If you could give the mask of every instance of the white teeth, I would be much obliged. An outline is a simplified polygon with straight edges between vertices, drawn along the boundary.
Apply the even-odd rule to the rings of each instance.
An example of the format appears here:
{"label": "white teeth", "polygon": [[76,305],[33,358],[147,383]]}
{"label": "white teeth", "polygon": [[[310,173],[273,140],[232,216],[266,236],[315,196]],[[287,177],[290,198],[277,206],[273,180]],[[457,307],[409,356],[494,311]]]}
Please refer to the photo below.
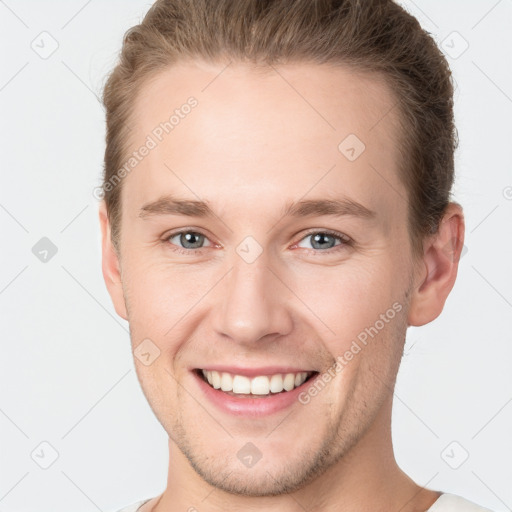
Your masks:
{"label": "white teeth", "polygon": [[249,394],[251,391],[251,381],[248,377],[237,375],[236,374],[232,380],[232,392],[239,394]]}
{"label": "white teeth", "polygon": [[210,385],[216,389],[220,389],[227,392],[231,391],[236,394],[268,395],[271,393],[278,393],[283,391],[290,391],[304,383],[308,375],[308,372],[303,372],[283,374],[277,374],[270,376],[258,376],[251,379],[245,376],[239,375],[233,375],[226,372],[211,371],[201,370],[204,376]]}
{"label": "white teeth", "polygon": [[268,395],[270,391],[270,382],[268,377],[264,376],[259,376],[251,379],[251,393],[261,395]]}
{"label": "white teeth", "polygon": [[295,388],[295,374],[289,373],[288,375],[287,373],[283,381],[283,386],[286,391],[289,391]]}
{"label": "white teeth", "polygon": [[295,387],[297,387],[301,385],[306,379],[303,377],[308,375],[307,372],[303,372],[295,374]]}
{"label": "white teeth", "polygon": [[270,391],[274,393],[277,393],[283,391],[283,379],[281,374],[276,374],[278,375],[273,375],[270,380]]}
{"label": "white teeth", "polygon": [[232,391],[233,385],[233,380],[230,374],[226,373],[222,373],[221,376],[221,390],[224,391]]}
{"label": "white teeth", "polygon": [[219,372],[216,371],[208,372],[209,373],[211,373],[213,382],[213,386],[215,389],[219,389],[221,385],[221,378]]}

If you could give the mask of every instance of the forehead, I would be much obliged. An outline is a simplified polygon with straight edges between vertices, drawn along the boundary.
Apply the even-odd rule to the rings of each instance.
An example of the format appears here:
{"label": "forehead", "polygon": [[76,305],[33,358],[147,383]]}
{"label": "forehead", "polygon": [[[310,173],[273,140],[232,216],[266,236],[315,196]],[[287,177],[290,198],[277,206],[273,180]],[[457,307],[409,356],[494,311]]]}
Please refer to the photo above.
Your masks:
{"label": "forehead", "polygon": [[134,104],[131,126],[131,149],[136,150],[151,141],[152,148],[125,180],[123,187],[124,204],[128,215],[137,207],[164,194],[179,191],[185,196],[206,198],[223,203],[228,197],[231,204],[242,207],[253,202],[261,203],[263,193],[269,207],[276,202],[306,195],[342,195],[364,203],[374,209],[405,209],[399,203],[406,195],[397,173],[399,157],[397,102],[379,75],[359,72],[343,67],[301,63],[262,68],[238,63],[209,64],[199,61],[182,62],[159,73],[144,84]]}

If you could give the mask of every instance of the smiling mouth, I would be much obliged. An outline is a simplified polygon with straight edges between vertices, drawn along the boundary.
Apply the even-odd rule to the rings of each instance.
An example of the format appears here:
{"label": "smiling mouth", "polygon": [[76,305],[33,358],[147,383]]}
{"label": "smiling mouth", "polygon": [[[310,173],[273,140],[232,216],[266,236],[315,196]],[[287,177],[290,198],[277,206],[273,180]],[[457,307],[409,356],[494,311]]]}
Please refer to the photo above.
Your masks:
{"label": "smiling mouth", "polygon": [[278,373],[271,375],[262,375],[251,378],[241,375],[237,375],[226,372],[211,370],[196,369],[195,372],[201,379],[214,389],[222,391],[230,396],[257,398],[262,398],[291,391],[301,386],[319,373],[315,371],[307,371],[291,373]]}

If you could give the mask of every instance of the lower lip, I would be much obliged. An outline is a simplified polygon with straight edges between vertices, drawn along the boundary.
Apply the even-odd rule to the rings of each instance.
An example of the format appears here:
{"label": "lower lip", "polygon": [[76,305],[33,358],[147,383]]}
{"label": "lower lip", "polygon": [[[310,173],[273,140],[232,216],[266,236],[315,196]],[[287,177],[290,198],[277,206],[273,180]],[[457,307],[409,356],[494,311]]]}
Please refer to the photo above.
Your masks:
{"label": "lower lip", "polygon": [[315,375],[298,387],[290,391],[272,394],[256,398],[238,397],[227,394],[219,389],[215,389],[208,384],[196,371],[192,372],[200,388],[207,398],[212,402],[220,409],[231,414],[241,416],[251,416],[256,417],[273,414],[289,407],[298,401],[298,397],[305,389],[309,387],[319,374]]}

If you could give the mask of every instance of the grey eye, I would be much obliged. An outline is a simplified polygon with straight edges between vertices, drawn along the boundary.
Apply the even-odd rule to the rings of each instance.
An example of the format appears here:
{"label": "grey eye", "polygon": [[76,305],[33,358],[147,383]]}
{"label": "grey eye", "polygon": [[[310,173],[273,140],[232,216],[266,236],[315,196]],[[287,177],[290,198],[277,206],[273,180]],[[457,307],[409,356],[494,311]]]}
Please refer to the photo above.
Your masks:
{"label": "grey eye", "polygon": [[313,249],[317,249],[322,250],[329,249],[335,246],[341,244],[336,244],[336,240],[344,241],[338,236],[333,234],[322,232],[318,232],[314,233],[311,233],[306,236],[302,240],[299,244],[306,240],[311,240],[311,245]]}
{"label": "grey eye", "polygon": [[[185,231],[170,236],[168,241],[182,247],[186,249],[195,249],[202,248],[204,243],[207,238],[202,234],[191,231]],[[172,242],[172,240],[177,237],[179,237],[179,243]]]}

